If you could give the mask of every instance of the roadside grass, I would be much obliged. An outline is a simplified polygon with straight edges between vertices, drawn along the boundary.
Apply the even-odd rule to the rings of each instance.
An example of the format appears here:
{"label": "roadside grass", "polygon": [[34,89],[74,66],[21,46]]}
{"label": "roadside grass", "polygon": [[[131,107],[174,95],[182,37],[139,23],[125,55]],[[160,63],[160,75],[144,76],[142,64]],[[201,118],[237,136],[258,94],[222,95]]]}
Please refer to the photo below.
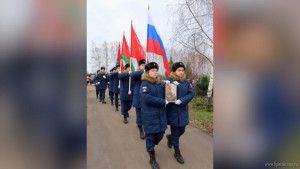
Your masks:
{"label": "roadside grass", "polygon": [[189,112],[190,120],[189,118],[190,124],[190,125],[200,129],[202,131],[211,135],[213,135],[213,111],[209,109],[207,105],[206,106],[207,100],[207,98],[203,96],[195,96],[191,102],[189,104]]}

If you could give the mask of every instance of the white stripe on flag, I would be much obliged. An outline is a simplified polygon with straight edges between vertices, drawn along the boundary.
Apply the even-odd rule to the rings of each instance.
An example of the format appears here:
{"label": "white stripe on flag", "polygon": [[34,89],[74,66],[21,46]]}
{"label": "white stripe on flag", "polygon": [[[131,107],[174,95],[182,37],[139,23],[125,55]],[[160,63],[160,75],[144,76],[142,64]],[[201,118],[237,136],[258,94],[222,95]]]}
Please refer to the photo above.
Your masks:
{"label": "white stripe on flag", "polygon": [[154,26],[155,26],[153,20],[151,18],[149,12],[148,15],[148,24]]}

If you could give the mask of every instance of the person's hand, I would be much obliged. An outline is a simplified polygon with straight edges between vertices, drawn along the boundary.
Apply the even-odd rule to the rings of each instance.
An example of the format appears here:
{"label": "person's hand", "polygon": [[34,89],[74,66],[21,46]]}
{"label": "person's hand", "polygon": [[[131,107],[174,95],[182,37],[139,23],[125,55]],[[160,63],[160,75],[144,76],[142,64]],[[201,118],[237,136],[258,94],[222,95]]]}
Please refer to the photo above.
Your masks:
{"label": "person's hand", "polygon": [[104,79],[106,79],[106,76],[103,76]]}
{"label": "person's hand", "polygon": [[131,91],[128,91],[128,95],[131,95]]}
{"label": "person's hand", "polygon": [[133,71],[129,71],[129,76],[132,72]]}
{"label": "person's hand", "polygon": [[173,84],[178,85],[180,84],[176,81],[173,81]]}
{"label": "person's hand", "polygon": [[121,71],[118,72],[121,73]]}
{"label": "person's hand", "polygon": [[164,101],[166,101],[166,105],[170,103],[166,100]]}
{"label": "person's hand", "polygon": [[180,100],[179,100],[175,101],[176,106],[177,105],[179,105],[183,102]]}
{"label": "person's hand", "polygon": [[166,83],[164,84],[170,84],[170,81],[168,80],[163,81]]}

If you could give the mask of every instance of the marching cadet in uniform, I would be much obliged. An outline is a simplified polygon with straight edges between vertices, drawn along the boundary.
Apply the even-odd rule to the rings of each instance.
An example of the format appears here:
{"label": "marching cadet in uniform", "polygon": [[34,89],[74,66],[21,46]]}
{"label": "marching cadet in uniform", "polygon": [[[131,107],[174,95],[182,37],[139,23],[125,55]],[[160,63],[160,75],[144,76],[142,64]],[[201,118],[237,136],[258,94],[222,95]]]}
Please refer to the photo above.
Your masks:
{"label": "marching cadet in uniform", "polygon": [[166,111],[165,107],[169,101],[165,100],[164,91],[164,84],[160,83],[160,79],[158,75],[158,68],[159,70],[158,64],[154,62],[149,62],[145,67],[145,72],[142,76],[142,82],[140,90],[141,102],[142,122],[146,136],[146,149],[150,156],[150,164],[153,169],[159,169],[159,165],[156,161],[154,147],[159,144],[162,139],[164,134],[167,127]]}
{"label": "marching cadet in uniform", "polygon": [[133,93],[133,107],[137,108],[136,109],[136,123],[139,129],[140,137],[142,139],[146,138],[145,137],[144,132],[142,126],[141,108],[140,99],[140,88],[142,81],[141,82],[141,77],[144,72],[145,66],[146,61],[143,59],[138,62],[138,67],[137,71],[131,73],[130,75],[132,79],[133,83],[134,92]]}
{"label": "marching cadet in uniform", "polygon": [[120,92],[119,83],[118,74],[120,70],[120,65],[118,65],[115,67],[115,71],[110,74],[110,78],[114,79],[113,80],[113,90],[115,102],[115,107],[116,105],[115,111],[119,111],[118,108],[119,104],[118,101],[119,97],[118,97]]}
{"label": "marching cadet in uniform", "polygon": [[96,95],[97,100],[99,95],[100,89],[100,85],[99,87],[100,82],[98,82],[96,77],[97,77],[98,74],[100,71],[101,70],[97,70],[97,72],[95,76],[97,76],[94,78],[93,81],[94,85],[95,83]]}
{"label": "marching cadet in uniform", "polygon": [[107,75],[107,77],[109,81],[109,95],[111,102],[112,107],[113,105],[114,94],[113,91],[114,79],[111,75],[112,72],[115,72],[115,67],[110,70],[110,74]]}
{"label": "marching cadet in uniform", "polygon": [[178,163],[184,164],[184,160],[180,152],[179,145],[179,139],[181,135],[185,132],[185,128],[189,123],[188,103],[193,99],[194,95],[194,93],[188,80],[186,80],[186,77],[184,73],[185,69],[185,65],[181,62],[177,62],[172,65],[172,70],[170,78],[169,77],[167,81],[166,79],[166,84],[171,83],[177,85],[177,96],[178,100],[175,101],[175,104],[169,104],[166,106],[167,112],[167,122],[171,127],[171,134],[167,134],[166,136],[168,140],[167,144],[170,149],[173,145],[175,151],[174,156]]}
{"label": "marching cadet in uniform", "polygon": [[98,74],[97,79],[100,83],[100,100],[98,100],[104,104],[106,104],[105,99],[104,101],[105,97],[105,91],[107,87],[107,78],[105,72],[105,67],[101,67],[100,74]]}
{"label": "marching cadet in uniform", "polygon": [[[131,72],[130,69],[131,69],[129,64],[126,64],[125,66],[125,70],[123,73],[119,73],[118,76],[119,80],[120,78],[120,92],[121,108],[121,112],[124,117],[124,118],[123,122],[126,124],[128,123],[127,119],[129,116],[129,115],[128,111],[131,109],[132,105],[133,95],[131,90],[132,89],[132,81],[129,81],[129,77]],[[131,83],[130,86],[131,89],[130,89],[131,93],[129,93],[129,83]]]}

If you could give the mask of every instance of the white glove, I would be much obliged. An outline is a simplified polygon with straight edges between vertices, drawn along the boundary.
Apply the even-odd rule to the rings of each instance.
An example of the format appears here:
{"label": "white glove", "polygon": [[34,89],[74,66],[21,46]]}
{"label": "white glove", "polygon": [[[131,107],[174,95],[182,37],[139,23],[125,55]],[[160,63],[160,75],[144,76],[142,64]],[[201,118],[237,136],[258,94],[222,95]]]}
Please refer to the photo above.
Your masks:
{"label": "white glove", "polygon": [[103,76],[104,79],[106,79],[106,76]]}
{"label": "white glove", "polygon": [[177,105],[179,105],[183,102],[180,100],[179,100],[175,101],[176,106]]}
{"label": "white glove", "polygon": [[128,95],[131,95],[131,91],[128,91]]}
{"label": "white glove", "polygon": [[166,100],[166,105],[169,103],[166,99],[165,102]]}
{"label": "white glove", "polygon": [[178,85],[180,84],[176,81],[173,81],[173,84]]}
{"label": "white glove", "polygon": [[118,72],[121,73],[121,71]]}
{"label": "white glove", "polygon": [[145,70],[144,68],[144,72],[145,74]]}
{"label": "white glove", "polygon": [[133,71],[129,71],[129,76],[132,72]]}
{"label": "white glove", "polygon": [[96,83],[99,85],[100,83],[101,82]]}
{"label": "white glove", "polygon": [[166,83],[164,84],[170,84],[170,81],[168,80],[163,81]]}

